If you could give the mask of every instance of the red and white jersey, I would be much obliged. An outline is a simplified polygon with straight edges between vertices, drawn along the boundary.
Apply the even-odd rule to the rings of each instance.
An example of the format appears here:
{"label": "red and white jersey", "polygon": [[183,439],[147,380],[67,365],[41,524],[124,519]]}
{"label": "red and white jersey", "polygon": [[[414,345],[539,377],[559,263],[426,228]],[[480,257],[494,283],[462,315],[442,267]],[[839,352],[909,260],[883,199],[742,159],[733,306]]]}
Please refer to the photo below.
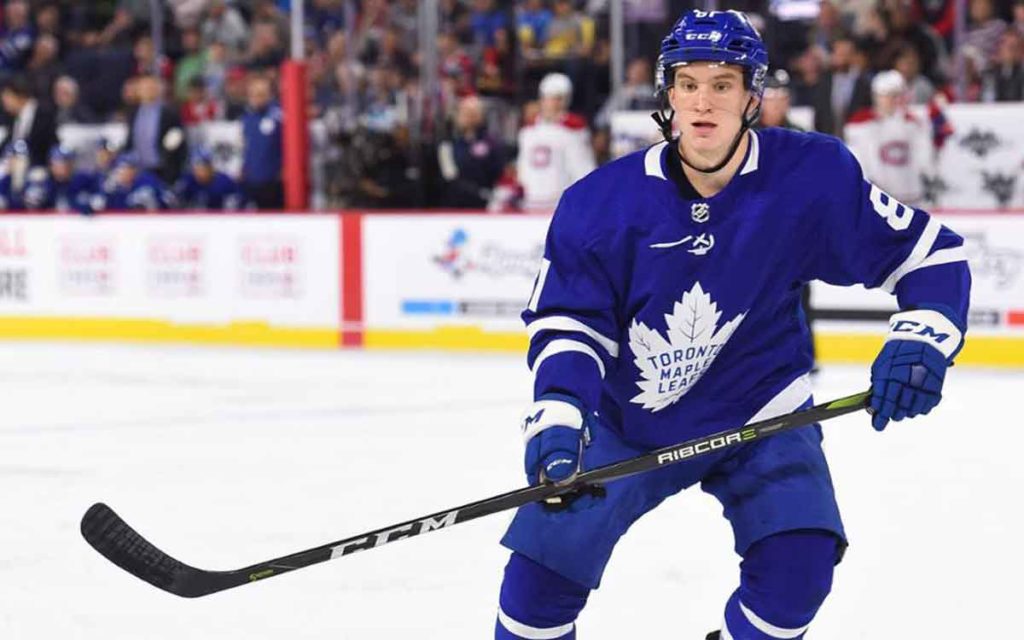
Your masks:
{"label": "red and white jersey", "polygon": [[524,191],[524,209],[553,211],[564,189],[596,168],[596,164],[585,119],[575,114],[565,114],[557,121],[546,121],[539,118],[523,127],[518,134],[518,145],[517,174]]}
{"label": "red and white jersey", "polygon": [[844,131],[845,142],[861,164],[866,179],[905,204],[919,205],[924,194],[922,176],[933,173],[935,152],[929,124],[915,118],[903,108],[888,117],[881,117],[873,109],[865,109],[854,114],[846,125]]}

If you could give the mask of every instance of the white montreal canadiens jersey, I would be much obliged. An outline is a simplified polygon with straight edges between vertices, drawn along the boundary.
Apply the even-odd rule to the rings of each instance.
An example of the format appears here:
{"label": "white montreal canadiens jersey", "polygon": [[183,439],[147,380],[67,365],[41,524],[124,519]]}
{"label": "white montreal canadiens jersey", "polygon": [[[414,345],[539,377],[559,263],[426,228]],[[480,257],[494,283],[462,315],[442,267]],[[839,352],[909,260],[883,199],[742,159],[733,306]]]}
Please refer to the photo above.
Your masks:
{"label": "white montreal canadiens jersey", "polygon": [[594,170],[595,161],[585,121],[577,115],[567,114],[557,122],[539,120],[522,128],[518,136],[517,176],[524,191],[524,209],[552,211],[563,191],[574,182]]}
{"label": "white montreal canadiens jersey", "polygon": [[679,161],[665,142],[604,166],[570,187],[560,200],[547,237],[545,255],[524,319],[531,340],[528,360],[535,376],[535,394],[558,393],[574,395],[629,441],[642,446],[661,446],[743,424],[760,413],[793,411],[809,398],[806,375],[812,364],[812,345],[799,298],[803,285],[816,278],[837,285],[862,284],[896,294],[901,307],[936,306],[964,328],[970,282],[961,238],[923,211],[907,206],[867,181],[851,153],[835,138],[776,129],[749,133],[751,144],[739,172],[723,191],[708,199],[687,200],[669,175],[667,162]]}
{"label": "white montreal canadiens jersey", "polygon": [[930,125],[916,119],[906,112],[900,112],[892,116],[883,118],[876,115],[873,111],[866,110],[854,116],[844,129],[844,136],[849,147],[861,164],[865,177],[901,201],[913,204],[919,204],[924,194],[922,176],[933,174],[935,153]]}

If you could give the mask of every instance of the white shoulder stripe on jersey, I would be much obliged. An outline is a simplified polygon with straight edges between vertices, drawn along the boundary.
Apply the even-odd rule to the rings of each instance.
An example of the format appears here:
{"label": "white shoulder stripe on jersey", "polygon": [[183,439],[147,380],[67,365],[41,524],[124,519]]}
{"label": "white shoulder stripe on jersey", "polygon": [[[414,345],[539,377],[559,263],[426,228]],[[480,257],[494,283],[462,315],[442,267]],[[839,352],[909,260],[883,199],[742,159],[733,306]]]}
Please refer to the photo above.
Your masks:
{"label": "white shoulder stripe on jersey", "polygon": [[596,352],[587,344],[568,339],[556,339],[547,344],[535,360],[533,366],[532,370],[535,374],[539,369],[544,360],[559,353],[572,352],[578,352],[590,356],[597,364],[602,380],[605,376],[605,368],[603,362]]}
{"label": "white shoulder stripe on jersey", "polygon": [[526,326],[530,341],[541,331],[547,330],[566,331],[573,331],[581,333],[593,339],[605,349],[612,357],[617,358],[619,353],[619,346],[617,342],[603,335],[581,322],[566,316],[551,316],[538,319]]}
{"label": "white shoulder stripe on jersey", "polygon": [[740,602],[739,605],[745,616],[756,629],[768,635],[781,640],[790,640],[798,637],[808,629],[809,625],[798,628],[784,628],[775,626],[762,619]]}
{"label": "white shoulder stripe on jersey", "polygon": [[539,301],[551,264],[547,258],[543,258],[534,290],[528,305],[528,309],[531,311],[536,312]]}
{"label": "white shoulder stripe on jersey", "polygon": [[661,164],[661,155],[663,150],[668,143],[666,142],[661,142],[649,148],[645,155],[645,171],[646,175],[664,180],[666,180]]}
{"label": "white shoulder stripe on jersey", "polygon": [[880,288],[889,293],[893,293],[896,285],[902,277],[916,268],[926,259],[941,229],[941,225],[935,218],[930,218],[918,241],[905,261],[894,270],[882,284]]}
{"label": "white shoulder stripe on jersey", "polygon": [[963,246],[939,250],[930,255],[916,267],[909,272],[911,272],[930,267],[969,260]]}
{"label": "white shoulder stripe on jersey", "polygon": [[724,620],[720,632],[720,640],[734,640],[732,635],[728,628],[727,624]]}
{"label": "white shoulder stripe on jersey", "polygon": [[753,172],[757,170],[759,165],[759,139],[756,133],[752,130],[749,131],[750,143],[750,148],[746,162],[740,172],[740,175],[745,175]]}
{"label": "white shoulder stripe on jersey", "polygon": [[526,625],[515,620],[509,616],[499,607],[498,612],[498,619],[500,623],[505,629],[519,637],[528,640],[555,640],[570,633],[574,628],[574,623],[570,623],[556,627],[544,628],[539,628]]}

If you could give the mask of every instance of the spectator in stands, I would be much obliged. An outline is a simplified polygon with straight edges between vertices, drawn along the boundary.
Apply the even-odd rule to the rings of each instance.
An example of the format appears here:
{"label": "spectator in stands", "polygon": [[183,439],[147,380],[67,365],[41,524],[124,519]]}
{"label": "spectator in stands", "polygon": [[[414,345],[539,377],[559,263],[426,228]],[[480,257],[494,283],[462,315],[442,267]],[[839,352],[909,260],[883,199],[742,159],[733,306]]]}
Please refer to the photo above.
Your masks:
{"label": "spectator in stands", "polygon": [[98,36],[99,43],[106,45],[125,42],[136,30],[143,30],[150,24],[152,4],[150,0],[118,0],[113,18]]}
{"label": "spectator in stands", "polygon": [[636,58],[630,62],[626,69],[626,77],[618,92],[611,95],[601,109],[595,119],[595,124],[600,128],[610,127],[612,114],[619,111],[651,111],[658,108],[658,101],[655,97],[655,90],[653,82],[653,75],[648,60],[644,58]]}
{"label": "spectator in stands", "polygon": [[173,183],[180,175],[188,152],[186,139],[180,115],[176,107],[163,101],[164,84],[162,79],[155,75],[146,75],[138,79],[139,106],[128,117],[129,130],[126,149],[134,153],[140,168],[156,173],[165,183]]}
{"label": "spectator in stands", "polygon": [[846,127],[845,138],[848,146],[860,162],[866,178],[890,195],[906,205],[920,206],[924,195],[922,176],[931,175],[934,169],[934,149],[930,125],[913,117],[906,108],[906,85],[902,75],[893,69],[877,74],[871,83],[873,103],[871,107],[854,113]]}
{"label": "spectator in stands", "polygon": [[63,67],[59,60],[60,52],[58,39],[51,34],[41,34],[36,40],[31,57],[26,66],[26,76],[30,79],[33,95],[49,107],[53,106],[51,99],[53,85],[57,77],[63,73]]}
{"label": "spectator in stands", "polygon": [[902,75],[907,86],[907,98],[910,104],[927,104],[933,97],[936,91],[935,87],[931,81],[921,73],[921,67],[920,56],[916,48],[906,43],[898,52],[893,66]]}
{"label": "spectator in stands", "polygon": [[509,26],[508,17],[504,10],[499,8],[495,0],[473,0],[470,18],[470,27],[473,35],[474,55],[479,58],[486,49],[496,49],[498,54],[502,56],[509,54],[509,48],[510,40],[508,36]]}
{"label": "spectator in stands", "polygon": [[992,62],[999,46],[1001,36],[1008,28],[1006,22],[997,16],[992,0],[970,0],[969,9],[969,27],[963,42],[963,46],[969,46],[980,52],[985,65],[980,71],[984,73]]}
{"label": "spectator in stands", "polygon": [[264,71],[271,69],[275,70],[285,60],[285,48],[277,27],[274,22],[265,20],[253,24],[251,36],[248,49],[242,61],[249,70]]}
{"label": "spectator in stands", "polygon": [[555,0],[553,16],[547,27],[547,35],[544,48],[544,57],[550,60],[562,60],[568,58],[585,58],[589,56],[594,47],[596,30],[593,20],[575,9],[572,0]]}
{"label": "spectator in stands", "polygon": [[174,187],[178,206],[186,210],[207,211],[236,211],[242,208],[244,201],[244,196],[238,183],[226,174],[215,169],[212,155],[205,147],[194,150],[190,157],[188,170]]}
{"label": "spectator in stands", "polygon": [[440,0],[440,6],[442,30],[451,32],[456,38],[458,42],[462,43],[472,41],[472,31],[470,23],[470,14],[469,9],[465,6],[461,0]]}
{"label": "spectator in stands", "polygon": [[54,112],[41,103],[33,96],[31,86],[27,78],[21,74],[11,78],[0,92],[3,108],[9,118],[6,123],[8,133],[3,143],[5,147],[21,141],[25,143],[30,166],[44,166],[47,162],[49,151],[58,141],[56,131],[56,121]]}
{"label": "spectator in stands", "polygon": [[783,69],[777,69],[767,76],[762,102],[760,118],[756,128],[773,127],[778,127],[800,131],[803,130],[789,119],[789,111],[791,106],[790,87],[790,75]]}
{"label": "spectator in stands", "polygon": [[35,24],[38,35],[50,35],[58,39],[58,48],[61,52],[65,50],[64,31],[62,27],[62,18],[60,8],[54,1],[37,7],[35,14]]}
{"label": "spectator in stands", "polygon": [[55,119],[58,127],[68,124],[93,124],[99,121],[97,115],[86,105],[79,101],[79,86],[77,81],[70,76],[64,75],[57,78],[53,86],[52,99],[55,106]]}
{"label": "spectator in stands", "polygon": [[230,59],[238,58],[247,47],[249,36],[249,27],[245,20],[236,8],[228,4],[227,0],[211,0],[207,13],[200,28],[203,43],[207,46],[216,43],[223,45],[227,49]]}
{"label": "spectator in stands", "polygon": [[352,147],[348,151],[351,176],[354,180],[350,201],[352,206],[359,207],[392,209],[412,206],[416,201],[418,189],[409,159],[409,129],[403,124],[395,128],[393,134],[363,130],[357,132],[353,139]]}
{"label": "spectator in stands", "polygon": [[1024,35],[1014,29],[1007,29],[1002,35],[993,65],[986,71],[984,80],[985,86],[983,96],[986,101],[1007,102],[1024,101]]}
{"label": "spectator in stands", "polygon": [[484,104],[477,96],[471,96],[460,99],[455,117],[453,135],[437,146],[438,162],[443,182],[441,206],[455,208],[482,209],[486,207],[493,189],[504,169],[505,155],[502,145],[486,133]]}
{"label": "spectator in stands", "polygon": [[132,54],[135,66],[134,71],[135,75],[156,74],[162,81],[169,82],[173,79],[173,64],[167,56],[157,54],[152,37],[149,33],[142,33],[135,38],[132,49]]}
{"label": "spectator in stands", "polygon": [[31,23],[28,3],[22,0],[12,0],[6,4],[2,29],[0,33],[0,76],[9,74],[23,70],[31,55],[36,37],[36,32]]}
{"label": "spectator in stands", "polygon": [[820,132],[841,136],[844,124],[849,115],[870,104],[871,97],[870,80],[865,52],[860,48],[851,36],[845,35],[838,38],[833,42],[829,70],[823,74],[814,94],[812,106],[815,110],[815,129]]}
{"label": "spectator in stands", "polygon": [[922,73],[937,86],[945,83],[944,69],[949,65],[948,54],[944,42],[937,32],[926,23],[915,19],[913,13],[912,0],[883,0],[883,16],[888,36],[881,44],[881,49],[875,58],[878,68],[888,69],[894,67],[896,55],[907,42],[917,50],[920,56]]}
{"label": "spectator in stands", "polygon": [[194,28],[183,30],[181,38],[182,55],[175,66],[174,75],[174,95],[177,101],[185,101],[192,80],[197,77],[205,78],[205,68],[208,51],[203,49],[200,35],[198,30]]}
{"label": "spectator in stands", "polygon": [[118,156],[111,168],[110,179],[104,181],[100,199],[93,198],[93,205],[102,205],[102,210],[113,211],[159,211],[171,208],[173,201],[173,195],[156,174],[145,169],[141,164],[138,157],[133,152],[126,152]]}
{"label": "spectator in stands", "polygon": [[1024,0],[1016,0],[1012,10],[1013,20],[1013,25],[1020,35],[1024,37]]}
{"label": "spectator in stands", "polygon": [[538,59],[542,57],[543,50],[546,45],[547,29],[553,18],[553,14],[547,7],[544,0],[527,0],[519,12],[517,27],[517,34],[523,56],[528,59]]}
{"label": "spectator in stands", "polygon": [[181,105],[181,119],[183,124],[189,127],[216,120],[221,119],[221,107],[219,103],[209,96],[204,79],[200,77],[194,77],[190,83],[186,99]]}
{"label": "spectator in stands", "polygon": [[449,31],[439,33],[437,41],[440,66],[440,74],[443,80],[447,82],[456,97],[462,97],[476,93],[473,61],[463,49],[453,32]]}
{"label": "spectator in stands", "polygon": [[528,122],[519,132],[518,145],[517,175],[524,189],[524,206],[527,210],[552,211],[563,190],[595,168],[596,163],[586,122],[582,117],[568,112],[573,88],[570,78],[560,73],[553,73],[544,77],[539,86],[539,114],[536,119]]}
{"label": "spectator in stands", "polygon": [[818,89],[825,71],[825,65],[826,53],[818,47],[808,47],[793,58],[791,65],[792,74],[790,89],[791,100],[794,105],[801,106],[809,106],[813,107]]}
{"label": "spectator in stands", "polygon": [[166,0],[169,6],[173,15],[174,24],[180,30],[186,30],[195,28],[198,24],[208,4],[208,0]]}
{"label": "spectator in stands", "polygon": [[223,113],[226,120],[238,120],[243,117],[248,107],[248,84],[249,74],[241,67],[230,67],[227,71],[224,88]]}
{"label": "spectator in stands", "polygon": [[284,205],[282,174],[282,125],[283,115],[274,95],[272,83],[266,76],[254,75],[248,80],[247,93],[248,107],[242,118],[244,148],[243,153],[242,184],[248,206],[260,209],[281,209]]}

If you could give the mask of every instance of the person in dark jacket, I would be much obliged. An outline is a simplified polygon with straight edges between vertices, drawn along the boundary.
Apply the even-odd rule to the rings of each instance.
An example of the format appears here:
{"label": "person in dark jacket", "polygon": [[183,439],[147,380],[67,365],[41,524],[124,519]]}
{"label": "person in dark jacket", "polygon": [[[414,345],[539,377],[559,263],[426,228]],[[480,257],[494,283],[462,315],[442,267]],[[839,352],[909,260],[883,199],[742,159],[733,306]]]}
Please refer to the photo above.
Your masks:
{"label": "person in dark jacket", "polygon": [[847,36],[840,36],[833,43],[830,69],[823,75],[814,92],[812,105],[815,111],[815,129],[820,132],[832,135],[841,136],[844,124],[850,115],[871,104],[871,80],[864,49],[855,40]]}
{"label": "person in dark jacket", "polygon": [[173,183],[180,176],[188,153],[185,133],[177,108],[163,103],[163,82],[156,74],[139,77],[137,86],[139,101],[139,106],[131,112],[128,119],[129,131],[125,149],[135,154],[141,168],[156,173],[165,183]]}
{"label": "person in dark jacket", "polygon": [[501,176],[504,166],[504,150],[500,144],[488,136],[485,129],[484,105],[477,96],[469,96],[460,100],[455,117],[454,134],[438,146],[438,161],[443,181],[441,203],[444,207],[479,209],[485,208],[490,199],[492,189]]}
{"label": "person in dark jacket", "polygon": [[248,83],[248,107],[242,119],[244,148],[243,153],[242,186],[249,206],[259,209],[281,209],[284,203],[282,176],[282,133],[283,115],[280,107],[274,99],[271,81],[263,76],[253,74]]}
{"label": "person in dark jacket", "polygon": [[189,169],[174,187],[178,205],[184,209],[200,211],[236,211],[242,207],[243,197],[240,187],[231,177],[215,169],[212,155],[208,150],[201,148],[193,151],[190,157]]}
{"label": "person in dark jacket", "polygon": [[49,151],[58,141],[56,130],[56,121],[54,112],[38,102],[32,95],[31,86],[27,79],[20,75],[11,78],[3,88],[0,95],[7,118],[5,123],[8,133],[3,143],[4,149],[17,141],[23,141],[27,144],[30,166],[43,166],[47,164]]}

